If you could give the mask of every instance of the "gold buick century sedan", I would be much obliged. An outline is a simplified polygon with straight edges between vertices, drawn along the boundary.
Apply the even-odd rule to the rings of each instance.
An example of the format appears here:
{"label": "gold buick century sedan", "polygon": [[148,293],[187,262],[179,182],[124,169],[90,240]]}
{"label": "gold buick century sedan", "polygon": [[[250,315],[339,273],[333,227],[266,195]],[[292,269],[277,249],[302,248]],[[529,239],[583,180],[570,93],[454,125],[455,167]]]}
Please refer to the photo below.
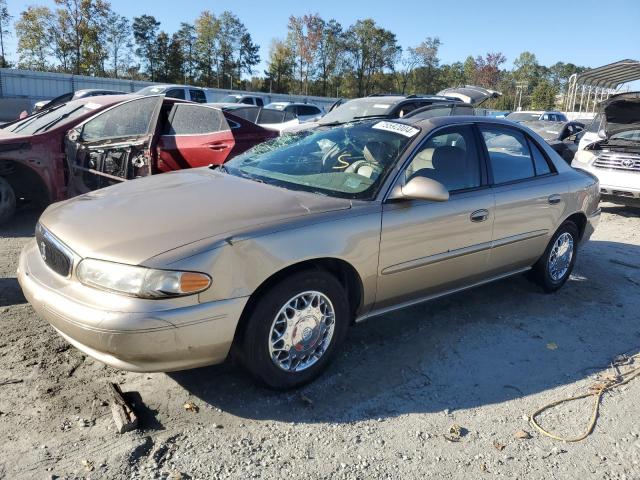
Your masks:
{"label": "gold buick century sedan", "polygon": [[34,239],[25,246],[19,261],[19,281],[29,302],[67,341],[90,356],[119,369],[135,371],[170,371],[220,363],[233,352],[252,374],[272,388],[291,388],[314,379],[336,354],[351,325],[372,316],[523,272],[549,293],[563,286],[575,264],[579,244],[589,239],[600,217],[598,181],[591,174],[570,168],[536,133],[510,122],[478,117],[442,117],[425,120],[392,120],[370,119],[284,136],[256,147],[220,167],[199,168],[128,181],[49,206],[40,218]]}

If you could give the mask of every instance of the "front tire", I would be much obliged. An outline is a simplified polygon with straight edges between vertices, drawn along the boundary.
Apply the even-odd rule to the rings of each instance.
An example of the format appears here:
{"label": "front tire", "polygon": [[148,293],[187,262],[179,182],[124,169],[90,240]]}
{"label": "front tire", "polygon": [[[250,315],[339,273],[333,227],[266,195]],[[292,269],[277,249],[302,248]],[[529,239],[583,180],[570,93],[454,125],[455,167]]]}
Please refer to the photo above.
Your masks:
{"label": "front tire", "polygon": [[542,256],[533,267],[532,272],[532,279],[542,287],[546,293],[553,293],[563,286],[569,277],[573,269],[577,255],[577,249],[579,241],[579,234],[577,226],[572,221],[567,221],[561,225],[552,238]]}
{"label": "front tire", "polygon": [[12,219],[14,215],[16,207],[16,198],[15,193],[11,185],[5,178],[0,176],[0,226]]}
{"label": "front tire", "polygon": [[246,368],[256,377],[268,386],[277,389],[289,389],[305,384],[316,378],[332,360],[345,337],[351,321],[350,308],[344,288],[334,276],[321,270],[312,270],[293,274],[271,287],[258,298],[247,323],[241,348],[241,359]]}

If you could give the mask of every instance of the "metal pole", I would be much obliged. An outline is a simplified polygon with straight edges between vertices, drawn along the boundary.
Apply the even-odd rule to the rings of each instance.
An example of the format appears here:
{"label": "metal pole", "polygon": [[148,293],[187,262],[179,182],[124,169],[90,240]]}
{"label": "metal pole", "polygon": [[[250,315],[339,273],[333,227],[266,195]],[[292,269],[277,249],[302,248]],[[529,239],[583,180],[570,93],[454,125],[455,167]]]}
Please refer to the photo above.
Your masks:
{"label": "metal pole", "polygon": [[580,112],[581,114],[583,107],[583,101],[585,90],[585,85],[582,85],[580,100],[579,114]]}

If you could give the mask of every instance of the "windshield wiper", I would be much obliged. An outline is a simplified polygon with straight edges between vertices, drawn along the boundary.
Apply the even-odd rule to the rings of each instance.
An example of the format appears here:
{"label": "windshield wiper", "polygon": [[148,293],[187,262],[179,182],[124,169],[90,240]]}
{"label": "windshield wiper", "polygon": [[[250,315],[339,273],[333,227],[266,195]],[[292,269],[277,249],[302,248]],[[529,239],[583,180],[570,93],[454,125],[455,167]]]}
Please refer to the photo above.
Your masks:
{"label": "windshield wiper", "polygon": [[358,119],[377,118],[387,118],[387,115],[383,114],[376,114],[372,115],[368,115],[358,116],[353,117],[354,119]]}
{"label": "windshield wiper", "polygon": [[38,128],[33,131],[33,134],[37,133],[41,131],[45,131],[47,130],[56,124],[68,117],[73,113],[82,108],[84,107],[82,106],[81,106],[77,108],[60,116],[44,125]]}
{"label": "windshield wiper", "polygon": [[23,130],[26,126],[30,124],[35,120],[65,105],[66,104],[60,104],[59,106],[55,106],[35,114],[30,118],[25,119],[24,123],[20,124],[15,130],[9,130],[14,133]]}

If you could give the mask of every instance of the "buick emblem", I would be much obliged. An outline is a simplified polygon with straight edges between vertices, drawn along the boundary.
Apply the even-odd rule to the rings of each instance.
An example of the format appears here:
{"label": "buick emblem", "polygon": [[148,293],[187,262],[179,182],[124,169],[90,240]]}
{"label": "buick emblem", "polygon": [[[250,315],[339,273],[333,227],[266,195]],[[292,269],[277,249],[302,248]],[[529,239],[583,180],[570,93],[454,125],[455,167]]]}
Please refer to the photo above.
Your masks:
{"label": "buick emblem", "polygon": [[40,253],[43,260],[44,261],[46,262],[46,246],[44,242],[40,242]]}
{"label": "buick emblem", "polygon": [[635,163],[636,162],[632,159],[623,159],[621,163],[622,166],[626,168],[633,168]]}

